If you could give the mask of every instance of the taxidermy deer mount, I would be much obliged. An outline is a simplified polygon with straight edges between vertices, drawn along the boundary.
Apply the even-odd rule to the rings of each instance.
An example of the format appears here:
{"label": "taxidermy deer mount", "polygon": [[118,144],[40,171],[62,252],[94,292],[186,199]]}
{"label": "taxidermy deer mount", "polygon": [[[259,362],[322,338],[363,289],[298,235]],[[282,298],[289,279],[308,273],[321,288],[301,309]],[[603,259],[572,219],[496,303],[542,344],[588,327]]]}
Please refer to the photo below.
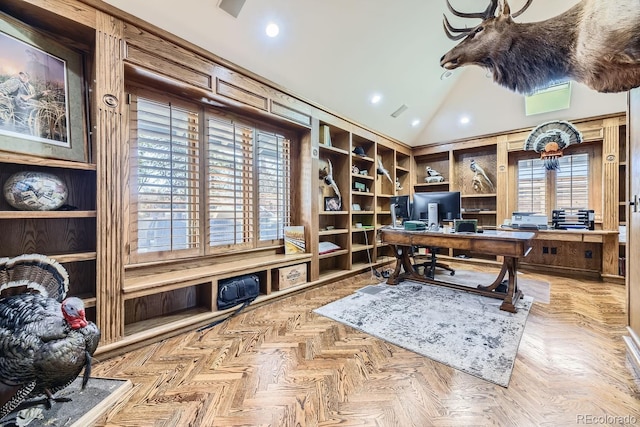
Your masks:
{"label": "taxidermy deer mount", "polygon": [[471,28],[454,28],[444,15],[444,31],[451,40],[463,40],[441,57],[440,65],[446,69],[451,70],[467,65],[478,65],[491,71],[495,82],[515,92],[529,94],[547,86],[572,79],[600,92],[622,92],[640,86],[640,5],[637,0],[583,0],[562,14],[543,21],[531,23],[517,23],[512,20],[523,13],[531,4],[533,0],[528,0],[520,10],[512,14],[507,0],[502,0],[497,14],[499,0],[492,0],[484,12],[466,13],[455,10],[447,0],[448,10],[457,17],[483,19],[479,24]]}

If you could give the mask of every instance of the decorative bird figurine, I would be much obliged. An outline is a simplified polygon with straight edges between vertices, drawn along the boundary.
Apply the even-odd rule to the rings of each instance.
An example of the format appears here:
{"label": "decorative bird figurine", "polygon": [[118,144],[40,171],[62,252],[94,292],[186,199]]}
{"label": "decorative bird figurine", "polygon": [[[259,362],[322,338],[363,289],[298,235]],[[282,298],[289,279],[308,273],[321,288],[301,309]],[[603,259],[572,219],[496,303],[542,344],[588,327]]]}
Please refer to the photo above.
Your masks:
{"label": "decorative bird figurine", "polygon": [[331,160],[327,159],[328,166],[320,170],[320,178],[328,185],[332,188],[337,196],[341,203],[341,195],[338,187],[333,177],[333,168]]}
{"label": "decorative bird figurine", "polygon": [[398,177],[396,177],[395,186],[396,190],[399,191],[403,190],[403,187]]}
{"label": "decorative bird figurine", "polygon": [[437,171],[433,169],[429,166],[426,166],[425,170],[427,175],[425,178],[425,182],[428,183],[444,182],[445,178]]}
{"label": "decorative bird figurine", "polygon": [[547,170],[554,170],[559,169],[559,158],[563,156],[563,150],[571,144],[581,143],[583,139],[581,133],[570,122],[556,120],[544,123],[538,126],[530,133],[525,142],[524,147],[525,150],[532,150],[541,154],[544,165]]}
{"label": "decorative bird figurine", "polygon": [[69,399],[55,399],[54,394],[70,385],[84,369],[83,389],[89,380],[92,356],[98,345],[101,333],[95,324],[86,320],[84,306],[81,299],[74,297],[67,298],[69,279],[67,271],[54,260],[40,254],[27,254],[12,258],[0,258],[0,420],[17,408],[26,400],[45,396],[48,407],[52,401],[64,401]]}
{"label": "decorative bird figurine", "polygon": [[377,172],[379,175],[383,175],[386,176],[391,184],[395,184],[391,177],[389,172],[384,166],[380,157],[378,157],[378,163]]}
{"label": "decorative bird figurine", "polygon": [[485,172],[483,168],[472,159],[470,165],[470,169],[475,173],[472,179],[473,187],[475,191],[480,192],[484,190],[484,185],[483,181],[490,186],[491,191],[494,191],[494,186],[492,182],[488,176]]}

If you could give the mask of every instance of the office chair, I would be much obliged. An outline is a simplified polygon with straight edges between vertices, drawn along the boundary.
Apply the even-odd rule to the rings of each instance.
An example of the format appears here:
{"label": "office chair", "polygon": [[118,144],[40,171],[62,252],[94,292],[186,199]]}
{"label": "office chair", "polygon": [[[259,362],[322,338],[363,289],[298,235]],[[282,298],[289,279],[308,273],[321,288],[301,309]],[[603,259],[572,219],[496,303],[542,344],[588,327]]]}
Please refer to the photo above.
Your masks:
{"label": "office chair", "polygon": [[434,279],[436,268],[440,268],[448,271],[451,276],[455,275],[455,270],[450,267],[446,264],[442,263],[437,260],[438,247],[427,247],[428,253],[429,251],[429,256],[425,262],[421,263],[416,262],[415,257],[415,253],[418,249],[414,247],[414,269],[418,266],[422,265],[424,268],[424,276],[430,279]]}

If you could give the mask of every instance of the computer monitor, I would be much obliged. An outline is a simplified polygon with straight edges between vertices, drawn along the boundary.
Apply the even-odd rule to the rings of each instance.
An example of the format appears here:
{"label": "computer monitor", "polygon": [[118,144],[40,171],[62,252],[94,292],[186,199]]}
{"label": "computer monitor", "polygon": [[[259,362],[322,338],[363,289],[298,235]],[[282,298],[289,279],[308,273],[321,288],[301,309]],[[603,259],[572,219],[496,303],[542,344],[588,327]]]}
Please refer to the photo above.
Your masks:
{"label": "computer monitor", "polygon": [[410,197],[407,195],[402,195],[400,196],[394,196],[390,198],[390,209],[392,221],[392,226],[396,226],[398,221],[403,222],[411,218],[411,213],[410,206],[411,208]]}
{"label": "computer monitor", "polygon": [[438,225],[444,221],[452,221],[456,219],[461,219],[461,194],[458,190],[451,192],[419,192],[414,194],[411,210],[411,220],[417,220],[428,221],[429,215],[429,203],[437,204],[437,217]]}

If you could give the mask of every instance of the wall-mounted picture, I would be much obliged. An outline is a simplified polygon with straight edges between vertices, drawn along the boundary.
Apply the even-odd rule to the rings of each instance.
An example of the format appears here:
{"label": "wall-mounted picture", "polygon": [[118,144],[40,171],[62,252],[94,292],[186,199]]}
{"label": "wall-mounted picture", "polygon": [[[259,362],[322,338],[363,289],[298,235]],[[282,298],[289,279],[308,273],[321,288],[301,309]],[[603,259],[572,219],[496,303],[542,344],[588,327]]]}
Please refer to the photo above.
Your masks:
{"label": "wall-mounted picture", "polygon": [[81,161],[87,161],[84,137],[83,124],[82,56],[50,39],[24,24],[0,14],[0,144],[3,150],[52,158]]}
{"label": "wall-mounted picture", "polygon": [[340,211],[342,207],[341,206],[341,201],[339,197],[326,197],[324,198],[325,204],[325,211]]}

